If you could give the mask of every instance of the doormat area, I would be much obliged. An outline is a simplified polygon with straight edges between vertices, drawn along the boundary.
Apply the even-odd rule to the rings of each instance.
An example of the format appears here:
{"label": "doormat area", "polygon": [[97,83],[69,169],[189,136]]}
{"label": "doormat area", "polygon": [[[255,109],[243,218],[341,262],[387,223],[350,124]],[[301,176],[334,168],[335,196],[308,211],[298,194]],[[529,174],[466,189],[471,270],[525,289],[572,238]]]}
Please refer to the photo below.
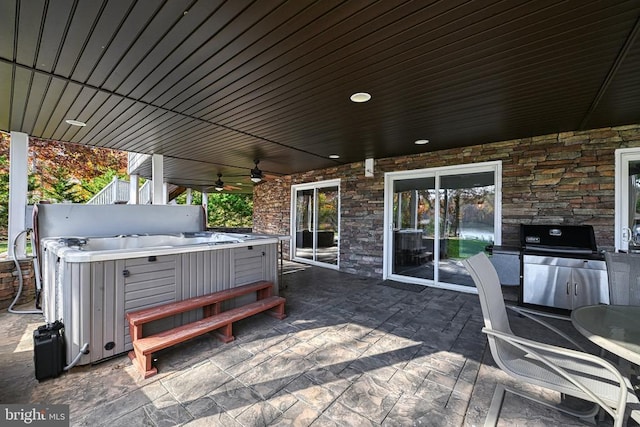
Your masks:
{"label": "doormat area", "polygon": [[400,282],[389,280],[385,280],[378,283],[377,285],[384,286],[407,291],[418,293],[422,292],[425,288],[425,286],[414,284]]}

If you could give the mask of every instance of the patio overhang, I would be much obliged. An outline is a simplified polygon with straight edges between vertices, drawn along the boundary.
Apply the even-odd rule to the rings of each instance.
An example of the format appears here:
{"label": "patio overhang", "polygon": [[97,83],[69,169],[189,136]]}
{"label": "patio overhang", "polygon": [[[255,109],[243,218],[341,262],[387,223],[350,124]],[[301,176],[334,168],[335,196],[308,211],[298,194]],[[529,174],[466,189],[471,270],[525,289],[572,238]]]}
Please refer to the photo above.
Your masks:
{"label": "patio overhang", "polygon": [[[216,2],[207,0],[185,1],[54,2],[13,0],[0,4],[0,130],[23,132],[34,137],[164,156],[164,181],[204,190],[213,187],[219,173],[239,191],[252,192],[249,171],[259,159],[261,169],[270,177],[355,162],[559,132],[640,123],[640,44],[638,40],[640,8],[636,1],[594,2],[374,2],[250,1]],[[367,91],[373,98],[364,104],[349,101],[350,94]],[[150,178],[151,161],[145,161],[133,172]],[[66,123],[70,119],[87,123],[83,128]],[[413,142],[424,139],[431,141],[423,146]]]}

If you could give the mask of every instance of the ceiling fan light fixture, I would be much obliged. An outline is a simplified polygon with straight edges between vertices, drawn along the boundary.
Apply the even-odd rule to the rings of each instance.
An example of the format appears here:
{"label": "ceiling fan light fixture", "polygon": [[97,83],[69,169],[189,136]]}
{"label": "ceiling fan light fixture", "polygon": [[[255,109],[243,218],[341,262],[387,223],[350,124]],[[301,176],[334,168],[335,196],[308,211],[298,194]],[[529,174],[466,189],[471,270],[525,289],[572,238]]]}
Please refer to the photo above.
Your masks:
{"label": "ceiling fan light fixture", "polygon": [[332,159],[339,159],[340,157],[341,156],[336,154],[333,154],[329,155],[329,158]]}
{"label": "ceiling fan light fixture", "polygon": [[255,167],[250,171],[250,178],[252,182],[257,183],[261,182],[263,178],[263,174],[261,170],[258,167],[259,160],[254,160]]}
{"label": "ceiling fan light fixture", "polygon": [[419,139],[414,142],[414,144],[419,145],[425,145],[429,143],[429,140],[427,139]]}
{"label": "ceiling fan light fixture", "polygon": [[221,179],[222,174],[218,173],[217,176],[218,176],[218,180],[215,183],[215,190],[219,191],[223,191],[224,187],[224,183]]}
{"label": "ceiling fan light fixture", "polygon": [[359,92],[351,95],[350,100],[353,102],[357,103],[361,103],[369,101],[371,99],[371,95],[369,93],[363,92]]}

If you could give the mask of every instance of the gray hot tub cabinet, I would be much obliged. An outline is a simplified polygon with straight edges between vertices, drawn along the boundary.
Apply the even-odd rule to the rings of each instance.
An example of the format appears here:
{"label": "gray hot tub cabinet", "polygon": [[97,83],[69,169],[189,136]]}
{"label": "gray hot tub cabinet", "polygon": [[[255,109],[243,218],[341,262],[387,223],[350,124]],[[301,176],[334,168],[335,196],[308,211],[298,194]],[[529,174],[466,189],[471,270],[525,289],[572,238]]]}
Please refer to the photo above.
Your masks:
{"label": "gray hot tub cabinet", "polygon": [[[260,280],[272,281],[278,294],[277,274],[278,238],[252,240],[228,245],[200,245],[169,248],[146,248],[128,254],[124,251],[102,251],[91,253],[77,249],[63,248],[54,240],[45,245],[43,278],[45,321],[62,320],[65,325],[67,362],[71,361],[78,353],[84,343],[89,343],[89,354],[82,356],[78,364],[93,363],[126,352],[132,348],[128,325],[124,315],[130,311],[201,295]],[[196,320],[201,314],[191,312],[153,323],[144,331],[151,333]],[[241,303],[249,302],[256,296],[248,295]]]}

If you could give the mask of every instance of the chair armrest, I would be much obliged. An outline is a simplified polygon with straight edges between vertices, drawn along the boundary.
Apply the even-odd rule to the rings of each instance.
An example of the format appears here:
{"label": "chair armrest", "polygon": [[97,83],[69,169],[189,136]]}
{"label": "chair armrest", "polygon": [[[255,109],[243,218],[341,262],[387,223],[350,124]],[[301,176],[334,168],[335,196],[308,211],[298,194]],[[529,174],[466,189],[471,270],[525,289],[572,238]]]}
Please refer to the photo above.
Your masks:
{"label": "chair armrest", "polygon": [[[505,306],[509,309],[529,319],[534,321],[548,329],[554,332],[569,342],[573,345],[579,350],[583,352],[588,353],[579,343],[569,336],[557,328],[541,319],[540,319],[530,312],[514,306]],[[569,319],[566,320],[569,321]]]}
{"label": "chair armrest", "polygon": [[485,327],[481,330],[486,334],[497,339],[502,340],[515,347],[525,352],[531,357],[541,362],[557,374],[577,387],[610,414],[615,420],[617,417],[615,411],[598,396],[573,375],[568,373],[563,367],[559,366],[540,353],[538,350],[553,354],[563,358],[586,362],[600,366],[611,373],[612,377],[606,378],[606,380],[615,381],[619,384],[618,402],[617,411],[626,411],[628,389],[627,388],[627,383],[624,378],[615,366],[606,360],[591,354],[542,343],[502,332],[489,329]]}

